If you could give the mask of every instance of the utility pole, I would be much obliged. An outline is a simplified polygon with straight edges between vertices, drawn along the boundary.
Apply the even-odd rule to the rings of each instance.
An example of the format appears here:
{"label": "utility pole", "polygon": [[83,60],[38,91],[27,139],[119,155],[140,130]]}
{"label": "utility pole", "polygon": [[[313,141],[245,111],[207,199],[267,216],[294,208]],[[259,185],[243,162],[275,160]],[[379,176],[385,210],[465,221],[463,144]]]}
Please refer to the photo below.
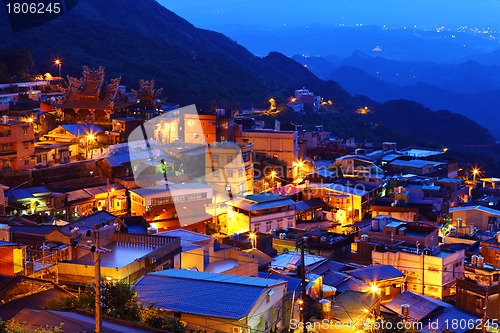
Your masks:
{"label": "utility pole", "polygon": [[93,233],[90,229],[87,232],[87,236],[90,237],[92,244],[91,250],[94,254],[94,266],[95,270],[94,274],[95,290],[95,333],[102,333],[102,317],[101,296],[101,292],[100,265],[101,261],[99,243],[99,225],[95,224],[93,229]]}
{"label": "utility pole", "polygon": [[45,268],[45,241],[43,241],[42,250],[42,264],[44,270]]}
{"label": "utility pole", "polygon": [[425,251],[426,250],[422,251],[422,295],[426,296],[425,295]]}
{"label": "utility pole", "polygon": [[487,311],[489,299],[489,291],[490,287],[489,284],[486,288],[485,302],[484,313],[482,321],[482,332],[485,333],[486,331],[486,323],[488,319],[487,315]]}
{"label": "utility pole", "polygon": [[302,295],[301,297],[303,302],[301,311],[303,326],[303,333],[307,333],[306,316],[306,279],[305,258],[304,252],[305,242],[307,241],[307,237],[305,236],[301,236],[300,242],[301,250],[301,273],[302,282],[301,280],[302,290]]}

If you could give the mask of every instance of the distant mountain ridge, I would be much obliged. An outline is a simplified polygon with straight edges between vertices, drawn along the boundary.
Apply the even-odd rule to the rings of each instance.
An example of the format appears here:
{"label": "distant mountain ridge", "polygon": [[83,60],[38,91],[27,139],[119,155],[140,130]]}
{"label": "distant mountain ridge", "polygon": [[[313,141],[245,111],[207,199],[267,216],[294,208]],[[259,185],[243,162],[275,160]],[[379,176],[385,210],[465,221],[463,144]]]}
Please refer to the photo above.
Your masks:
{"label": "distant mountain ridge", "polygon": [[479,59],[468,59],[458,64],[443,64],[420,62],[407,62],[390,60],[380,57],[372,57],[358,51],[348,58],[341,60],[330,61],[325,57],[310,57],[294,56],[293,59],[307,65],[313,72],[324,79],[332,79],[336,81],[350,93],[364,95],[381,103],[393,99],[406,99],[416,101],[434,110],[447,109],[464,115],[476,121],[490,130],[500,138],[500,115],[496,110],[500,102],[500,65],[479,64]]}
{"label": "distant mountain ridge", "polygon": [[[172,101],[184,105],[193,103],[202,108],[223,107],[230,108],[265,107],[269,98],[274,97],[283,104],[296,88],[307,87],[317,94],[333,101],[338,110],[343,110],[344,115],[332,114],[331,118],[353,123],[352,132],[344,131],[345,135],[362,138],[366,133],[359,133],[360,128],[380,134],[371,123],[390,124],[394,135],[408,136],[402,130],[406,126],[401,126],[386,118],[394,109],[364,97],[353,96],[347,92],[336,82],[321,80],[299,63],[277,52],[273,52],[262,58],[257,57],[240,45],[220,33],[196,28],[191,24],[152,0],[82,0],[69,14],[35,29],[14,34],[4,25],[0,25],[0,46],[11,45],[21,45],[33,51],[37,72],[56,72],[52,60],[60,56],[63,60],[62,73],[80,77],[82,64],[92,67],[106,66],[107,79],[122,76],[122,83],[136,88],[140,79],[154,79]],[[488,131],[469,120],[451,113],[441,114],[434,113],[417,104],[412,104],[412,113],[422,112],[437,126],[420,126],[418,122],[412,125],[418,130],[410,132],[415,136],[412,142],[439,145],[487,144],[495,142]],[[374,109],[373,118],[367,119],[361,118],[353,112],[359,107],[368,105]],[[472,136],[461,136],[465,122],[474,132]],[[398,102],[390,106],[402,105],[400,112],[404,114],[406,104]]]}

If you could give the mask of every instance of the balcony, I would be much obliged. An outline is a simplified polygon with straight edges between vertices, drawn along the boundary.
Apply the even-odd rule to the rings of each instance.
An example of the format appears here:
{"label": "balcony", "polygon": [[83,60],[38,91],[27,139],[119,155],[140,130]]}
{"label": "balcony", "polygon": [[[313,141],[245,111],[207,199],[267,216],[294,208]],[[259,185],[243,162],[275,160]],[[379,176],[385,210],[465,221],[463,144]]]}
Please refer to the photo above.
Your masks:
{"label": "balcony", "polygon": [[14,150],[0,150],[0,157],[2,158],[6,157],[13,158],[11,157],[15,158],[17,154],[18,153]]}

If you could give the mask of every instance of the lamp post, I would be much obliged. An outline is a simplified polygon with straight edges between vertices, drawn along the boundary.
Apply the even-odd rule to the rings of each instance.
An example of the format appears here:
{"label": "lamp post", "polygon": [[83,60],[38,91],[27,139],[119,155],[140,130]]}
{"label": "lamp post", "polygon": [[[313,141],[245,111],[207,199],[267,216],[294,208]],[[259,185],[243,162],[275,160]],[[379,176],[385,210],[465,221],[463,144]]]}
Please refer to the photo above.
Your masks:
{"label": "lamp post", "polygon": [[86,140],[87,138],[86,147],[86,159],[88,159],[88,155],[89,141],[91,141],[96,137],[91,133],[87,135]]}
{"label": "lamp post", "polygon": [[250,236],[252,248],[253,249],[255,248],[255,244],[254,244],[256,236],[255,233],[250,233]]}
{"label": "lamp post", "polygon": [[59,67],[58,68],[59,78],[61,78],[61,64],[62,64],[60,59],[56,59],[54,62],[55,65]]}
{"label": "lamp post", "polygon": [[477,182],[476,181],[476,176],[479,172],[480,171],[476,168],[474,169],[473,170],[473,183]]}
{"label": "lamp post", "polygon": [[274,188],[276,173],[276,172],[274,169],[271,173],[272,187]]}

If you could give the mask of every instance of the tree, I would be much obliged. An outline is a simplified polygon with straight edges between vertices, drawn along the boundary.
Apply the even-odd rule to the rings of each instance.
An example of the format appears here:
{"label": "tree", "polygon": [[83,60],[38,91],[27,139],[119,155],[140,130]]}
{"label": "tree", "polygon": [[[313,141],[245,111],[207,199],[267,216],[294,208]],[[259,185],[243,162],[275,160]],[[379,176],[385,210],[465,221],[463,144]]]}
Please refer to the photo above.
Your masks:
{"label": "tree", "polygon": [[166,313],[159,309],[155,308],[151,305],[149,306],[143,306],[141,309],[141,315],[142,321],[145,325],[160,329],[166,330],[173,333],[184,333],[186,329],[185,324],[173,317],[167,315]]}
{"label": "tree", "polygon": [[7,47],[0,50],[0,64],[3,63],[7,69],[7,73],[12,77],[16,77],[18,79],[24,79],[28,74],[31,67],[35,65],[31,53],[31,51],[23,47]]}
{"label": "tree", "polygon": [[63,325],[62,323],[58,326],[53,327],[48,325],[46,326],[34,329],[29,326],[31,325],[24,323],[19,323],[11,320],[10,322],[0,321],[0,333],[63,333],[62,327]]}
{"label": "tree", "polygon": [[92,294],[89,289],[85,289],[83,293],[79,297],[75,296],[63,296],[58,299],[50,300],[45,308],[52,310],[74,312],[75,310],[80,309],[93,312],[95,307],[94,298]]}
{"label": "tree", "polygon": [[[173,317],[169,316],[164,312],[151,306],[142,306],[134,289],[128,284],[124,282],[107,282],[102,283],[102,294],[101,292],[103,306],[102,311],[104,315],[138,323],[153,327],[167,330],[173,333],[185,333],[185,324]],[[52,310],[73,312],[78,309],[94,312],[95,308],[93,288],[88,287],[84,289],[80,296],[64,296],[56,300],[50,301],[46,308]],[[1,329],[0,325],[0,333],[4,333]]]}
{"label": "tree", "polygon": [[137,295],[133,289],[129,284],[122,282],[105,282],[102,287],[102,296],[104,300],[103,314],[125,320],[137,322],[140,318],[140,304]]}

